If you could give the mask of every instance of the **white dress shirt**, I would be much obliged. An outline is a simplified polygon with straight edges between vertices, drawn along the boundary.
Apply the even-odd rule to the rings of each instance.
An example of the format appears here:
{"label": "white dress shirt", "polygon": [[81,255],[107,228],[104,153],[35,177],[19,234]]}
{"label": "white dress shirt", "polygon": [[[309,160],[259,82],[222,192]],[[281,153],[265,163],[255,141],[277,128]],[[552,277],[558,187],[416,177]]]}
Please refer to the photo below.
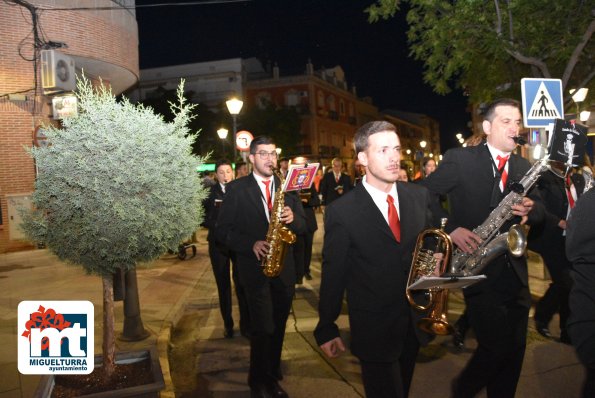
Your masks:
{"label": "white dress shirt", "polygon": [[367,176],[363,176],[362,183],[364,187],[371,196],[374,202],[378,208],[381,212],[387,223],[389,226],[388,213],[388,207],[387,196],[390,194],[394,199],[394,204],[398,215],[400,220],[400,209],[398,196],[397,194],[396,183],[393,184],[391,189],[389,193],[380,190],[367,183]]}

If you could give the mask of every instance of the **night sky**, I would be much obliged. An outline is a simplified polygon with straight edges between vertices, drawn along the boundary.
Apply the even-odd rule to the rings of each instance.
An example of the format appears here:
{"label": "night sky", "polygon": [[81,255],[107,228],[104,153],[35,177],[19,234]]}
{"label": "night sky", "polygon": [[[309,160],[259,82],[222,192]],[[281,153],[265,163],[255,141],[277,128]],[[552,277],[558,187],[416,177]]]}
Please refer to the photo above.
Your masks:
{"label": "night sky", "polygon": [[[426,114],[440,122],[442,151],[456,145],[455,134],[462,131],[465,136],[471,135],[467,125],[470,115],[465,112],[466,98],[458,91],[444,97],[434,93],[422,78],[423,64],[409,58],[405,32],[407,28],[404,11],[388,21],[369,24],[364,9],[375,0],[255,0],[243,2],[184,6],[137,7],[139,35],[140,68],[147,68],[241,57],[258,57],[262,62],[278,63],[281,76],[303,73],[307,60],[311,59],[315,69],[339,65],[343,68],[349,86],[355,85],[359,97],[370,96],[381,111],[388,108]],[[137,6],[168,3],[164,0],[136,0]]]}

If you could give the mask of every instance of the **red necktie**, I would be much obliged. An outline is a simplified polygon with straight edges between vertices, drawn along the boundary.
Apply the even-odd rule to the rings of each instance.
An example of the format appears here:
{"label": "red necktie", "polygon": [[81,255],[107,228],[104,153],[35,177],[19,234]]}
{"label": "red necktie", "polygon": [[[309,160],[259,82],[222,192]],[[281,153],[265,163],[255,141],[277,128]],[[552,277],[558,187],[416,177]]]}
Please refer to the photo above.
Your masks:
{"label": "red necktie", "polygon": [[572,184],[571,181],[570,176],[567,176],[566,179],[566,191],[570,208],[572,209],[574,206],[575,202],[570,188]]}
{"label": "red necktie", "polygon": [[337,175],[335,175],[335,179],[337,184],[339,183],[339,176]]}
{"label": "red necktie", "polygon": [[269,212],[272,210],[272,204],[271,197],[270,186],[271,180],[263,180],[262,183],[265,184],[266,190],[266,195],[267,205]]}
{"label": "red necktie", "polygon": [[502,157],[498,154],[497,159],[499,162],[498,166],[498,170],[501,172],[502,190],[503,192],[506,188],[507,176],[507,173],[505,169],[506,162],[508,161],[509,157],[510,156]]}
{"label": "red necktie", "polygon": [[400,228],[400,222],[398,214],[396,208],[394,204],[394,199],[391,195],[387,195],[388,209],[388,215],[389,225],[397,242],[400,242],[401,237]]}

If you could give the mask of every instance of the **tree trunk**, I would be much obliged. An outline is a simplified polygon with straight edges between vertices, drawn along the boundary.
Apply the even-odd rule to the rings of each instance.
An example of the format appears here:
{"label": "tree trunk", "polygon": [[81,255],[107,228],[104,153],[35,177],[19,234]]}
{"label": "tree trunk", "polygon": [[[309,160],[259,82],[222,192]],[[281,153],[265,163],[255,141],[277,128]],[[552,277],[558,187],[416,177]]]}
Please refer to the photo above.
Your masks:
{"label": "tree trunk", "polygon": [[115,370],[115,327],[114,312],[113,289],[113,282],[112,275],[102,277],[103,287],[103,340],[102,344],[103,352],[103,366],[106,378],[111,378]]}

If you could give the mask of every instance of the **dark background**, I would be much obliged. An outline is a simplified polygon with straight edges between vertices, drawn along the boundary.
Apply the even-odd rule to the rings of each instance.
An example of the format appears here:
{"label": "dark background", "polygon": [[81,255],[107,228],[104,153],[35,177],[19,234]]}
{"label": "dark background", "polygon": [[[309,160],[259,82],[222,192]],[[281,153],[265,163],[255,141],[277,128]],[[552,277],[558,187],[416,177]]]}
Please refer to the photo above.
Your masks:
{"label": "dark background", "polygon": [[[243,2],[190,5],[180,5],[184,1],[168,2],[161,0],[136,0],[139,32],[140,68],[147,68],[241,57],[257,57],[264,63],[278,64],[281,75],[303,74],[308,58],[316,68],[342,66],[349,87],[356,85],[358,97],[370,96],[379,109],[392,109],[427,114],[440,122],[442,152],[458,144],[453,136],[460,131],[467,137],[471,134],[467,126],[470,116],[466,111],[466,99],[459,90],[444,97],[434,93],[431,87],[422,81],[423,64],[408,57],[409,50],[407,46],[405,12],[401,11],[392,19],[369,24],[364,9],[375,0],[255,0]],[[168,4],[154,7],[142,7],[151,4]]]}

